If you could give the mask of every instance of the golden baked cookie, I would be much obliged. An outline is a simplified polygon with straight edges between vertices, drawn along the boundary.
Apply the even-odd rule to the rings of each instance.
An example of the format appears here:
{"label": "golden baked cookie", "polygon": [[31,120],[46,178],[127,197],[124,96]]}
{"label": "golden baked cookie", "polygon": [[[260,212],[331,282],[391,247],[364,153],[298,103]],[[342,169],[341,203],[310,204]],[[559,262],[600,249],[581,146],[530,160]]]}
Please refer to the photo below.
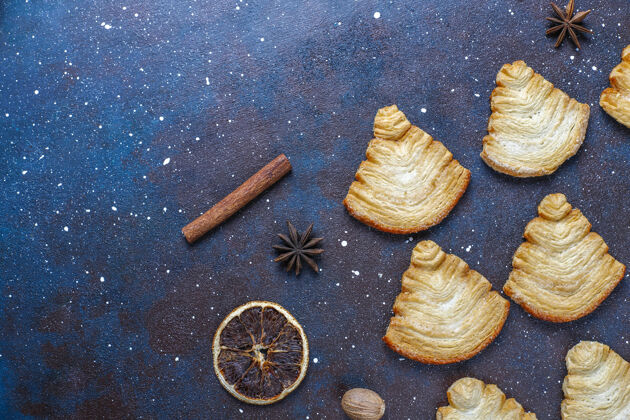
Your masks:
{"label": "golden baked cookie", "polygon": [[625,266],[608,254],[608,247],[600,235],[591,231],[591,224],[579,210],[572,208],[563,194],[550,194],[543,199],[538,207],[538,216],[526,225],[524,236],[526,240],[517,250],[513,258],[513,269],[504,287],[503,291],[528,312],[538,318],[554,322],[565,322],[575,320],[592,312],[612,291],[622,278],[625,272]]}
{"label": "golden baked cookie", "polygon": [[585,137],[590,110],[588,105],[577,102],[562,91],[556,88],[522,61],[503,65],[496,78],[497,87],[493,91],[491,97],[491,114],[488,124],[488,134],[483,140],[482,159],[496,171],[518,177],[531,177],[551,174],[563,163],[577,152]]}
{"label": "golden baked cookie", "polygon": [[495,384],[487,384],[475,378],[465,377],[453,383],[447,391],[449,406],[440,407],[436,414],[436,420],[534,420],[538,417],[533,413],[526,412],[520,404],[513,398],[507,399],[502,391]]}
{"label": "golden baked cookie", "polygon": [[606,345],[592,341],[582,341],[567,352],[566,361],[568,373],[563,382],[564,399],[561,406],[562,420],[570,420],[594,419],[601,420],[625,420],[630,419],[630,364]]}
{"label": "golden baked cookie", "polygon": [[391,349],[408,358],[425,363],[434,364],[446,364],[469,359],[482,350],[493,341],[500,331],[507,317],[510,303],[495,291],[491,291],[491,284],[479,273],[473,270],[461,259],[455,255],[447,254],[433,241],[422,241],[417,244],[412,253],[410,268],[402,276],[402,291],[397,297],[393,307],[394,314],[383,339]]}
{"label": "golden baked cookie", "polygon": [[611,116],[626,127],[630,128],[630,44],[622,50],[622,59],[621,63],[614,67],[609,77],[611,87],[605,89],[600,96],[600,106]]}
{"label": "golden baked cookie", "polygon": [[462,196],[468,185],[471,173],[456,161],[446,147],[419,128],[412,125],[395,104],[378,110],[374,122],[374,138],[370,141],[366,153],[367,159],[361,163],[356,176],[343,203],[351,215],[366,224],[380,230],[392,233],[407,234],[425,230],[437,224],[445,218]]}

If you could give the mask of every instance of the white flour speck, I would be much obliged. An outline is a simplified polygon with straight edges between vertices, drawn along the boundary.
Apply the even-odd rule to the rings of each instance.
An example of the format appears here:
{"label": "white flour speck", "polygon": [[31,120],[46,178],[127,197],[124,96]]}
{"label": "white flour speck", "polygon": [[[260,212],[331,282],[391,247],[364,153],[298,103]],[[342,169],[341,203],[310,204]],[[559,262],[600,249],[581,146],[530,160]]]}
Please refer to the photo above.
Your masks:
{"label": "white flour speck", "polygon": [[592,66],[592,70],[595,71],[597,71],[597,67],[596,66]]}
{"label": "white flour speck", "polygon": [[168,165],[170,162],[170,158],[166,158],[163,162],[163,165]]}
{"label": "white flour speck", "polygon": [[375,19],[379,19],[381,17],[381,13],[379,12],[375,12],[373,16]]}
{"label": "white flour speck", "polygon": [[35,89],[37,90],[34,90],[34,94],[37,95],[39,94],[39,90]]}
{"label": "white flour speck", "polygon": [[347,245],[347,241],[344,240],[341,242],[341,246],[346,247]]}
{"label": "white flour speck", "polygon": [[352,272],[355,276],[359,276],[360,274],[360,272],[355,270],[352,270]]}
{"label": "white flour speck", "polygon": [[317,364],[318,362],[318,358],[313,358],[313,363]]}
{"label": "white flour speck", "polygon": [[66,232],[70,231],[69,230],[68,226],[66,226],[62,229]]}
{"label": "white flour speck", "polygon": [[163,115],[162,117],[161,115],[159,118],[160,121],[163,121],[164,119]]}
{"label": "white flour speck", "polygon": [[101,283],[105,281],[105,279],[102,275],[100,278],[100,281]]}
{"label": "white flour speck", "polygon": [[426,108],[421,108],[421,112],[424,113],[428,112],[427,111]]}
{"label": "white flour speck", "polygon": [[472,245],[470,245],[466,248],[466,252],[470,252]]}
{"label": "white flour speck", "polygon": [[25,175],[28,171],[27,170],[23,170],[22,173],[22,175]]}
{"label": "white flour speck", "polygon": [[117,211],[117,207],[116,206],[112,206],[111,208],[113,211]]}

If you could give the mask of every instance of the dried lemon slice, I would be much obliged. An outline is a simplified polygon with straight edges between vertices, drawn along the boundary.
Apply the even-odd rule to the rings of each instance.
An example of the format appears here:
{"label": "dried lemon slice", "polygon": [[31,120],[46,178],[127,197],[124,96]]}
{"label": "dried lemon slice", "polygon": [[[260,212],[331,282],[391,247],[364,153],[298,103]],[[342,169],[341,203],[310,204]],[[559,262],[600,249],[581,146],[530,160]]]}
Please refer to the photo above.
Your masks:
{"label": "dried lemon slice", "polygon": [[221,323],[215,334],[213,342],[213,361],[216,374],[224,388],[239,400],[252,404],[263,405],[274,403],[284,398],[298,386],[305,376],[308,365],[308,343],[307,338],[301,326],[289,312],[276,303],[263,301],[251,301],[233,310]]}

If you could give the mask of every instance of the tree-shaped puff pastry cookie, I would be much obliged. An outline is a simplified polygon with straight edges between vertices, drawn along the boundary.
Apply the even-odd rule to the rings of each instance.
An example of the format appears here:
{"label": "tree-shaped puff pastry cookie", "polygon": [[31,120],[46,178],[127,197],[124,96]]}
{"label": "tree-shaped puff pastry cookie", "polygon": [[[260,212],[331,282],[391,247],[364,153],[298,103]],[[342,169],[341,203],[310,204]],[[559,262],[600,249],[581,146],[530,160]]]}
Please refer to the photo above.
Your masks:
{"label": "tree-shaped puff pastry cookie", "polygon": [[471,173],[456,161],[445,146],[417,127],[413,126],[395,104],[381,109],[377,112],[374,122],[374,138],[370,141],[366,153],[367,159],[361,163],[356,176],[343,203],[351,215],[370,226],[380,230],[392,233],[405,234],[426,230],[442,221],[456,204],[468,186]]}
{"label": "tree-shaped puff pastry cookie", "polygon": [[496,78],[497,87],[493,91],[491,97],[491,114],[488,124],[488,135],[483,138],[482,159],[496,171],[518,177],[531,177],[551,174],[564,162],[576,153],[584,140],[590,111],[589,106],[578,102],[554,86],[522,61],[503,65]]}
{"label": "tree-shaped puff pastry cookie", "polygon": [[619,122],[630,129],[630,44],[624,48],[622,55],[622,59],[621,63],[614,67],[609,77],[611,87],[605,89],[600,96],[600,105],[605,111]]}
{"label": "tree-shaped puff pastry cookie", "polygon": [[443,364],[456,362],[471,358],[492,342],[501,330],[509,311],[509,302],[495,291],[491,291],[491,284],[480,274],[472,269],[461,259],[455,255],[447,254],[433,241],[422,241],[416,245],[412,253],[410,268],[402,276],[402,292],[397,296],[393,309],[395,316],[391,318],[386,334],[383,339],[391,349],[408,358],[430,364]]}
{"label": "tree-shaped puff pastry cookie", "polygon": [[625,420],[630,419],[630,364],[606,345],[592,341],[582,341],[569,350],[566,357],[566,364],[568,373],[563,382],[564,399],[561,406],[562,420],[581,420],[586,419],[609,420]]}
{"label": "tree-shaped puff pastry cookie", "polygon": [[573,209],[563,194],[550,194],[543,199],[538,207],[539,217],[535,218],[526,226],[524,236],[527,241],[520,245],[513,257],[513,269],[503,289],[505,293],[532,315],[538,318],[554,322],[565,322],[575,320],[592,312],[612,291],[623,277],[626,267],[608,254],[608,247],[599,234],[590,231],[592,226],[579,209]]}
{"label": "tree-shaped puff pastry cookie", "polygon": [[533,413],[525,412],[522,406],[513,398],[507,399],[502,391],[495,384],[486,384],[476,378],[464,377],[452,384],[447,391],[449,406],[440,407],[436,414],[436,420],[534,420],[538,417]]}

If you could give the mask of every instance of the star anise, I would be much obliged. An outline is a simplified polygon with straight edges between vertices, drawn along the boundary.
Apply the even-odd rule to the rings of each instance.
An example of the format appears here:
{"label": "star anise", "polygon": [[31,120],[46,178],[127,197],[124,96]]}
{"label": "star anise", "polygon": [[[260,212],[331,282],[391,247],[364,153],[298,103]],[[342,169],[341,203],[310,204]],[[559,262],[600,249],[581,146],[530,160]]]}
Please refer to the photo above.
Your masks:
{"label": "star anise", "polygon": [[273,248],[283,253],[273,260],[276,262],[285,262],[287,272],[294,268],[297,276],[299,274],[304,262],[310,266],[315,272],[319,271],[317,264],[312,257],[320,254],[325,250],[318,248],[313,248],[324,238],[310,238],[313,227],[313,222],[302,235],[299,234],[294,226],[287,220],[287,224],[289,231],[289,236],[282,234],[277,234],[287,245],[273,245]]}
{"label": "star anise", "polygon": [[546,20],[559,24],[548,29],[545,34],[550,35],[561,30],[554,48],[559,47],[568,33],[574,44],[579,48],[581,47],[577,37],[576,31],[588,33],[592,33],[594,32],[578,24],[592,11],[590,10],[579,12],[574,15],[574,0],[569,0],[564,12],[562,9],[552,2],[551,6],[559,19],[554,17],[547,17]]}

